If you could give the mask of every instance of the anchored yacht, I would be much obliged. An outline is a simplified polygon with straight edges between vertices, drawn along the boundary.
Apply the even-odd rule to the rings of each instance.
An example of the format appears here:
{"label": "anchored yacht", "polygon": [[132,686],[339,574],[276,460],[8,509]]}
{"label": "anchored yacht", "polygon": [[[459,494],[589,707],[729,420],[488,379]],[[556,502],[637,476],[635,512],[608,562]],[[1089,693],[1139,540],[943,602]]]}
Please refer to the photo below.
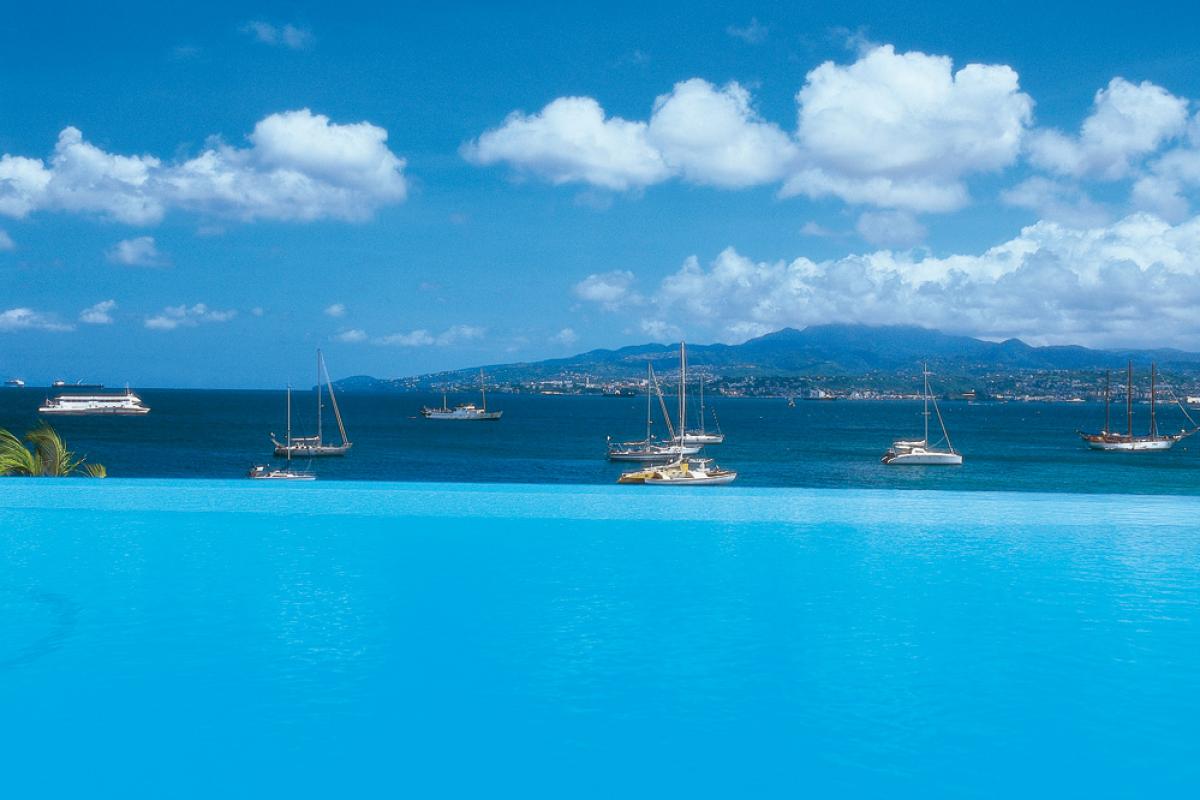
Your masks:
{"label": "anchored yacht", "polygon": [[140,398],[127,388],[124,393],[114,394],[63,394],[48,400],[37,410],[42,414],[67,415],[143,415],[149,413],[151,409],[143,404]]}
{"label": "anchored yacht", "polygon": [[495,421],[501,418],[503,411],[488,411],[486,400],[486,385],[482,369],[480,372],[480,382],[482,407],[478,407],[472,403],[460,404],[453,408],[449,407],[445,393],[443,393],[443,405],[439,408],[426,406],[421,409],[421,414],[425,419],[442,420],[469,421]]}

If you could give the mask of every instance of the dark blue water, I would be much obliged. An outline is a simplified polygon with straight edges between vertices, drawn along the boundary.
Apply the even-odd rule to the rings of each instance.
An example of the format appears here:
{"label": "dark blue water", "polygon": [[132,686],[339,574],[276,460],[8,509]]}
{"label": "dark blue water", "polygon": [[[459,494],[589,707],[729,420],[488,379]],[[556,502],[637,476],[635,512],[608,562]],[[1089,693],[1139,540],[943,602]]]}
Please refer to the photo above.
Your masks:
{"label": "dark blue water", "polygon": [[[1073,432],[1102,426],[1104,409],[1096,404],[943,404],[942,409],[954,443],[966,456],[962,468],[887,468],[877,461],[892,439],[921,434],[919,402],[800,402],[795,409],[776,399],[718,399],[715,404],[728,443],[708,449],[720,465],[740,471],[738,485],[1193,494],[1200,493],[1200,438],[1187,440],[1168,453],[1121,454],[1089,452]],[[605,462],[605,435],[634,439],[644,434],[644,399],[564,396],[494,395],[490,402],[506,412],[499,423],[430,422],[417,416],[422,403],[441,404],[440,395],[345,395],[340,402],[354,448],[345,458],[316,460],[311,465],[323,480],[350,480],[602,484],[613,483],[623,466]],[[106,465],[113,476],[239,478],[251,464],[271,459],[270,431],[283,435],[283,392],[149,390],[139,393],[154,410],[145,418],[59,418],[52,421],[73,448]],[[35,390],[0,390],[0,426],[20,431],[37,424],[36,407],[45,394]],[[310,433],[316,428],[310,396],[296,396],[296,433]],[[1178,410],[1166,409],[1160,415],[1163,430],[1178,430],[1185,422]],[[1138,430],[1146,423],[1148,406],[1136,409]]]}
{"label": "dark blue water", "polygon": [[1194,497],[740,488],[701,493],[651,487],[523,486],[326,482],[268,486],[249,481],[44,481],[0,480],[0,783],[4,797],[956,797],[1186,797],[1200,783],[1200,538]]}

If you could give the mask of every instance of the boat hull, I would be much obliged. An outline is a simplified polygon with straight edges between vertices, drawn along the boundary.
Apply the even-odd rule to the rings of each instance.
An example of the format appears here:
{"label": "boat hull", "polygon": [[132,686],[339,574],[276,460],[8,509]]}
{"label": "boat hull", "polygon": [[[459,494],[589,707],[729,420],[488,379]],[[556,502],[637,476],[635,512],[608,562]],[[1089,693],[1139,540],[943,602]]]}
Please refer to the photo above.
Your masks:
{"label": "boat hull", "polygon": [[335,457],[344,456],[353,444],[344,445],[298,446],[289,447],[276,445],[274,451],[275,456],[286,457],[290,452],[291,458],[302,458]]}
{"label": "boat hull", "polygon": [[1100,451],[1135,452],[1163,451],[1171,449],[1179,439],[1175,437],[1134,437],[1130,439],[1099,436],[1095,435],[1083,435],[1083,439],[1089,448]]}
{"label": "boat hull", "polygon": [[651,477],[644,479],[643,483],[650,485],[696,486],[711,485],[726,485],[732,483],[737,477],[737,472],[731,472],[714,475],[678,477]]}
{"label": "boat hull", "polygon": [[39,408],[38,412],[43,415],[66,416],[138,416],[147,414],[151,411],[149,407],[111,409],[90,409],[86,410],[72,409],[62,409],[44,406]]}
{"label": "boat hull", "polygon": [[426,419],[434,420],[457,421],[495,421],[501,419],[502,411],[470,413],[471,414],[459,414],[453,411],[449,412],[443,412],[436,410],[422,410],[422,416]]}
{"label": "boat hull", "polygon": [[[687,434],[682,437],[682,443],[686,445],[712,445],[724,443],[724,434]],[[676,442],[680,442],[680,437],[676,437]]]}
{"label": "boat hull", "polygon": [[916,451],[903,453],[887,453],[882,460],[884,464],[896,466],[910,465],[915,466],[955,466],[963,464],[963,458],[961,454],[945,452]]}

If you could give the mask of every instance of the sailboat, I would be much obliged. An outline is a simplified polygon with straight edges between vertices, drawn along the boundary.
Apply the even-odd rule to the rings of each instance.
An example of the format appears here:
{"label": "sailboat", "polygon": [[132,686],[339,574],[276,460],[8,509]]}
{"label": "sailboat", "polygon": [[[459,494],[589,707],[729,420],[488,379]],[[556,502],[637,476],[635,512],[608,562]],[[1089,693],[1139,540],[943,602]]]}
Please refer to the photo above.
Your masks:
{"label": "sailboat", "polygon": [[[731,483],[737,478],[738,472],[720,468],[710,458],[692,459],[682,456],[671,463],[660,467],[647,467],[642,469],[624,473],[618,478],[618,483],[683,486],[688,485],[722,485]],[[686,344],[681,341],[679,399],[679,417],[681,424],[686,418]]]}
{"label": "sailboat", "polygon": [[[348,440],[332,384],[320,349],[317,349],[317,431],[315,436],[293,437],[290,432],[290,412],[289,416],[289,432],[285,443],[278,442],[271,433],[275,456],[283,455],[303,457],[317,457],[342,456],[352,447],[352,443]],[[324,379],[340,436],[342,444],[326,444],[323,440],[323,399],[322,378]]]}
{"label": "sailboat", "polygon": [[[931,393],[928,379],[930,374],[927,365],[923,365],[924,385],[924,437],[920,440],[896,440],[881,459],[882,463],[890,465],[961,465],[963,460],[962,455],[953,448],[935,399]],[[931,401],[942,432],[942,440],[945,444],[945,448],[931,447],[929,443],[929,428],[930,412],[929,408]]]}
{"label": "sailboat", "polygon": [[1191,430],[1183,429],[1177,434],[1159,434],[1156,416],[1157,377],[1155,364],[1151,364],[1150,420],[1148,433],[1144,435],[1134,435],[1132,428],[1133,392],[1132,383],[1132,361],[1127,363],[1127,381],[1126,404],[1127,429],[1124,434],[1112,432],[1110,412],[1111,396],[1111,370],[1106,375],[1105,398],[1105,427],[1100,433],[1077,432],[1089,448],[1104,451],[1121,451],[1130,452],[1163,451],[1171,448],[1179,441],[1195,433],[1199,429],[1177,397],[1176,402],[1192,426]]}
{"label": "sailboat", "polygon": [[706,445],[723,443],[725,437],[719,428],[719,423],[714,410],[713,414],[719,430],[715,433],[705,432],[704,382],[702,377],[699,382],[699,431],[688,431],[681,424],[680,434],[675,436],[673,440],[677,443],[688,445]]}
{"label": "sailboat", "polygon": [[[701,449],[699,445],[680,444],[674,430],[651,365],[647,362],[647,401],[646,436],[644,440],[628,442],[612,442],[610,437],[608,444],[608,460],[615,461],[639,462],[644,464],[667,463],[676,460],[683,455],[695,454]],[[652,400],[655,389],[658,390],[658,396],[672,443],[659,443],[654,440],[652,433],[653,416]]]}
{"label": "sailboat", "polygon": [[486,403],[486,387],[482,368],[480,372],[481,408],[471,403],[460,404],[453,408],[448,406],[446,393],[443,393],[443,403],[441,408],[423,407],[420,412],[425,419],[446,420],[473,421],[495,421],[501,418],[503,411],[488,411]]}
{"label": "sailboat", "polygon": [[[291,464],[292,450],[286,449],[287,466],[282,469],[267,465],[256,465],[251,468],[248,474],[248,478],[260,480],[280,480],[311,481],[316,479],[315,473],[308,471],[291,470]],[[287,437],[291,442],[291,398],[292,390],[290,384],[287,388]]]}

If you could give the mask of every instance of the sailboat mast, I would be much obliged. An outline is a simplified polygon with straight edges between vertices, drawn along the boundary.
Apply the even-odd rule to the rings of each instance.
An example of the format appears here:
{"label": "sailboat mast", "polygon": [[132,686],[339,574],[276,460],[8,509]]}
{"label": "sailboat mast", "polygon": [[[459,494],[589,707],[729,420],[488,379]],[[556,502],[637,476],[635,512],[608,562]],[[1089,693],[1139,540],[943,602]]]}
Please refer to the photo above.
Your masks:
{"label": "sailboat mast", "polygon": [[1105,418],[1104,433],[1107,434],[1111,431],[1110,416],[1110,402],[1111,380],[1111,369],[1106,372],[1105,403]]}
{"label": "sailboat mast", "polygon": [[651,440],[652,416],[652,381],[651,383],[652,368],[649,360],[647,363],[647,376],[646,385],[647,391],[646,444],[649,445]]}
{"label": "sailboat mast", "polygon": [[481,392],[482,408],[483,411],[486,412],[486,386],[484,380],[484,374],[482,368],[480,371]]}
{"label": "sailboat mast", "polygon": [[1131,360],[1127,364],[1127,435],[1132,437],[1132,403],[1133,399],[1132,390],[1132,364]]}
{"label": "sailboat mast", "polygon": [[680,442],[682,446],[686,433],[686,347],[685,343],[681,341],[681,358],[679,392],[680,394],[679,400]]}
{"label": "sailboat mast", "polygon": [[1150,428],[1149,432],[1151,437],[1157,436],[1156,415],[1156,365],[1152,362],[1151,373],[1150,418]]}
{"label": "sailboat mast", "polygon": [[287,446],[285,449],[287,462],[290,464],[292,452],[291,413],[291,387],[288,383],[287,390],[287,394],[286,407],[287,411],[286,428],[286,438]]}
{"label": "sailboat mast", "polygon": [[924,420],[924,446],[929,447],[929,437],[928,433],[929,429],[929,388],[927,363],[923,363],[924,389],[924,410],[923,414]]}
{"label": "sailboat mast", "polygon": [[321,364],[322,360],[321,351],[318,347],[317,352],[317,367],[316,378],[317,400],[317,410],[318,414],[317,423],[317,445],[322,444],[323,436],[322,426],[323,416],[323,405],[321,377]]}
{"label": "sailboat mast", "polygon": [[700,405],[699,412],[700,423],[699,428],[699,432],[702,437],[705,433],[704,404],[704,393],[703,395],[704,378],[702,374],[699,380],[699,401]]}

